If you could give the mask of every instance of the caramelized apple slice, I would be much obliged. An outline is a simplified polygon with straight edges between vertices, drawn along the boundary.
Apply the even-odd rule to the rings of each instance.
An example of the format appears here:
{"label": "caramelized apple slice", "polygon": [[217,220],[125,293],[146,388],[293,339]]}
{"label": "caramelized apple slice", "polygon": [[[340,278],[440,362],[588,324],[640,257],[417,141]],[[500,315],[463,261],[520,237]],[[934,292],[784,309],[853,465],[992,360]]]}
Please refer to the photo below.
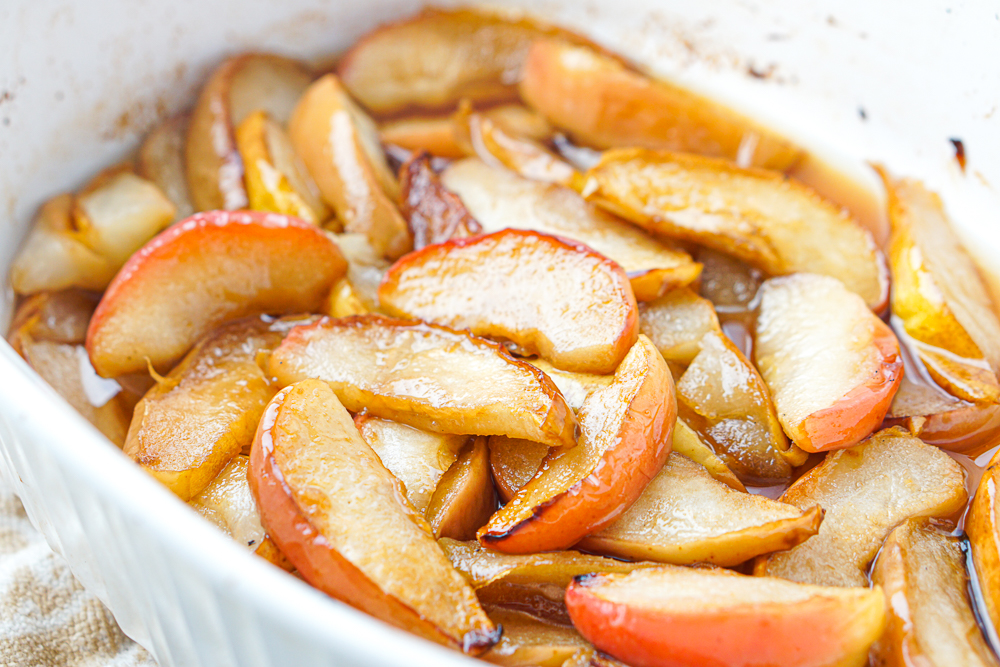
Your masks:
{"label": "caramelized apple slice", "polygon": [[579,410],[580,438],[576,447],[555,449],[546,456],[538,472],[478,533],[479,540],[485,546],[509,553],[528,553],[569,547],[584,536],[610,523],[633,503],[662,466],[670,452],[671,434],[676,415],[673,385],[666,363],[646,337],[641,335],[615,373],[614,380],[608,387],[594,391]]}
{"label": "caramelized apple slice", "polygon": [[309,583],[326,593],[401,628],[474,655],[492,646],[501,634],[480,607],[470,586],[453,568],[430,533],[428,524],[403,495],[400,485],[358,433],[351,418],[328,385],[318,380],[305,380],[280,391],[270,403],[256,435],[250,457],[249,483],[269,535]]}
{"label": "caramelized apple slice", "polygon": [[888,282],[883,259],[869,232],[839,208],[817,196],[812,190],[771,171],[738,168],[727,161],[691,155],[635,149],[607,151],[599,164],[580,179],[582,191],[588,199],[654,233],[692,241],[732,255],[774,276],[804,271],[832,276],[842,281],[849,290],[859,294],[872,309],[880,310],[887,300]]}
{"label": "caramelized apple slice", "polygon": [[821,665],[860,667],[866,664],[869,646],[878,638],[885,623],[885,600],[881,589],[844,589],[797,584],[772,578],[761,579],[724,572],[675,567],[578,578],[568,589],[565,600],[575,627],[598,648],[630,664],[646,667],[702,667],[706,665],[746,666],[775,665],[802,667]]}
{"label": "caramelized apple slice", "polygon": [[568,189],[526,179],[499,167],[491,167],[479,160],[471,159],[453,163],[442,174],[442,181],[449,190],[455,192],[486,232],[495,232],[507,228],[527,229],[577,240],[616,262],[626,271],[637,299],[643,301],[653,299],[674,287],[689,284],[698,278],[700,267],[687,254],[666,241],[656,238],[596,208]]}
{"label": "caramelized apple slice", "polygon": [[477,102],[511,100],[517,97],[516,84],[524,58],[532,41],[541,36],[561,32],[525,19],[469,9],[451,10],[425,9],[420,15],[409,20],[381,27],[360,40],[341,61],[339,73],[350,92],[373,112],[380,114],[396,113],[411,108],[437,109],[449,107],[465,97]]}
{"label": "caramelized apple slice", "polygon": [[887,415],[887,424],[902,426],[925,442],[953,452],[963,453],[974,457],[993,447],[1000,439],[1000,405],[975,405],[962,401],[947,394],[939,388],[912,382],[905,374]]}
{"label": "caramelized apple slice", "polygon": [[735,566],[761,554],[793,547],[817,533],[824,512],[817,506],[804,510],[760,496],[737,491],[716,480],[701,466],[680,454],[672,453],[661,471],[649,484],[635,503],[611,524],[583,539],[578,546],[588,551],[629,559],[643,559],[681,565],[703,562],[723,566]]}
{"label": "caramelized apple slice", "polygon": [[503,634],[497,644],[481,657],[488,662],[506,667],[559,667],[579,652],[590,648],[590,644],[571,627],[567,625],[547,622],[529,614],[513,610],[499,608],[489,610],[489,616],[494,623],[503,628]]}
{"label": "caramelized apple slice", "polygon": [[483,114],[476,113],[466,106],[455,115],[455,130],[458,141],[468,155],[475,155],[488,165],[503,167],[525,178],[541,182],[569,185],[578,174],[575,168],[540,142],[508,131]]}
{"label": "caramelized apple slice", "polygon": [[72,213],[74,205],[74,197],[68,193],[54,198],[43,204],[33,222],[31,231],[12,263],[10,271],[10,285],[17,294],[31,294],[43,291],[55,291],[75,287],[84,289],[103,290],[113,278],[117,267],[82,241],[76,233]]}
{"label": "caramelized apple slice", "polygon": [[636,303],[624,273],[618,265],[583,246],[551,236],[521,230],[506,230],[489,235],[456,240],[418,250],[392,266],[379,289],[380,304],[389,314],[419,318],[454,328],[468,328],[473,334],[502,338],[546,359],[564,370],[598,373],[612,373],[634,343],[638,332]]}
{"label": "caramelized apple slice", "polygon": [[383,143],[397,146],[413,153],[426,152],[438,158],[457,159],[465,156],[466,152],[456,139],[455,125],[451,116],[422,117],[407,117],[386,122],[379,126],[380,139]]}
{"label": "caramelized apple slice", "polygon": [[829,453],[822,463],[798,479],[781,497],[781,501],[803,509],[819,504],[825,511],[824,520],[817,535],[791,550],[772,554],[756,562],[755,574],[779,577],[805,583],[834,586],[867,586],[866,569],[892,528],[905,519],[918,516],[948,517],[963,507],[968,497],[964,485],[965,471],[954,459],[898,428],[881,430],[857,446]]}
{"label": "caramelized apple slice", "polygon": [[348,263],[347,278],[353,291],[360,300],[367,312],[378,310],[378,301],[377,290],[385,274],[391,265],[388,261],[384,259],[370,243],[365,235],[357,233],[341,233],[334,236],[338,246]]}
{"label": "caramelized apple slice", "polygon": [[402,191],[402,210],[413,238],[414,248],[418,250],[426,246],[444,242],[454,238],[465,238],[482,232],[482,226],[472,216],[459,198],[442,185],[440,178],[432,169],[430,159],[425,153],[417,153],[401,167]]}
{"label": "caramelized apple slice", "polygon": [[805,451],[816,452],[853,446],[872,433],[882,422],[903,375],[903,364],[898,341],[890,328],[869,310],[861,298],[845,289],[837,279],[811,274],[797,274],[769,280],[761,287],[756,330],[755,362],[769,389],[778,413],[778,419],[794,443]]}
{"label": "caramelized apple slice", "polygon": [[69,344],[84,344],[87,326],[99,299],[99,294],[73,289],[56,292],[43,292],[32,295],[21,302],[13,316],[9,329],[8,341],[13,349],[23,356],[21,342],[25,335],[36,341],[45,341]]}
{"label": "caramelized apple slice", "polygon": [[564,397],[569,405],[574,411],[578,411],[583,405],[587,397],[596,390],[609,386],[614,380],[614,375],[602,375],[567,371],[557,368],[550,363],[542,359],[531,359],[528,363],[537,368],[550,377]]}
{"label": "caramelized apple slice", "polygon": [[912,179],[896,180],[882,169],[881,174],[889,195],[889,212],[891,232],[889,255],[893,279],[892,308],[934,380],[952,394],[961,399],[982,404],[997,403],[1000,399],[1000,385],[996,376],[1000,369],[1000,325],[985,286],[973,262],[954,233],[939,197]]}
{"label": "caramelized apple slice", "polygon": [[805,462],[805,454],[797,448],[789,445],[781,429],[767,389],[757,371],[727,337],[719,332],[710,332],[702,337],[698,354],[677,381],[677,396],[681,416],[743,482],[771,484],[790,478],[792,466]]}
{"label": "caramelized apple slice", "polygon": [[474,540],[477,530],[485,524],[496,510],[497,504],[489,467],[489,455],[485,437],[478,437],[467,444],[465,449],[440,480],[425,514],[435,536],[463,540]]}
{"label": "caramelized apple slice", "polygon": [[667,361],[684,366],[691,364],[701,351],[701,341],[709,333],[722,333],[718,318],[711,302],[700,297],[689,289],[675,289],[648,303],[644,303],[639,306],[640,331],[650,339]]}
{"label": "caramelized apple slice", "polygon": [[267,403],[277,390],[254,360],[259,351],[273,349],[283,339],[283,333],[258,317],[227,324],[202,339],[180,363],[154,386],[136,406],[124,449],[125,453],[183,500],[189,500],[203,491],[238,453],[249,450],[255,430]]}
{"label": "caramelized apple slice", "polygon": [[249,462],[249,456],[236,455],[206,488],[190,500],[189,504],[201,515],[239,543],[255,551],[260,548],[265,539],[265,533],[260,521],[260,515],[255,501],[250,489],[247,477]]}
{"label": "caramelized apple slice", "polygon": [[442,477],[457,459],[459,451],[468,440],[467,436],[442,434],[424,431],[396,422],[367,415],[358,415],[355,419],[355,425],[367,444],[376,452],[385,467],[403,483],[408,499],[418,511],[425,515],[432,496]]}
{"label": "caramelized apple slice", "polygon": [[980,481],[966,518],[965,529],[971,543],[972,557],[980,593],[989,618],[983,620],[988,626],[991,622],[994,636],[1000,632],[1000,506],[997,502],[998,492],[1000,485],[1000,455],[994,455]]}
{"label": "caramelized apple slice", "polygon": [[949,536],[926,519],[911,519],[893,530],[880,552],[872,572],[872,583],[881,586],[889,603],[887,630],[871,650],[875,664],[882,665],[924,664],[929,666],[964,665],[970,667],[997,667],[998,663],[977,625],[968,594],[969,579],[965,566],[966,558],[958,538]]}
{"label": "caramelized apple slice", "polygon": [[341,278],[334,285],[330,292],[322,309],[323,313],[335,318],[365,314],[372,312],[365,300],[352,284],[348,278]]}
{"label": "caramelized apple slice", "polygon": [[189,113],[182,113],[171,117],[159,124],[148,134],[139,150],[137,165],[138,175],[154,183],[175,207],[175,221],[187,218],[195,212],[188,188],[184,152],[190,117]]}
{"label": "caramelized apple slice", "polygon": [[762,280],[760,271],[726,254],[706,248],[700,248],[697,254],[697,259],[703,266],[700,288],[700,295],[712,302],[717,312],[729,315],[738,315],[747,313],[755,308],[754,301]]}
{"label": "caramelized apple slice", "polygon": [[581,143],[601,148],[632,147],[663,149],[721,157],[744,164],[782,170],[791,167],[801,156],[801,150],[771,131],[718,103],[679,87],[630,70],[617,60],[585,46],[575,46],[562,41],[549,39],[535,41],[528,53],[519,87],[522,98],[556,125],[566,130]]}
{"label": "caramelized apple slice", "polygon": [[185,159],[189,190],[192,202],[198,211],[245,208],[248,204],[248,196],[243,182],[244,170],[236,144],[235,129],[252,112],[264,110],[279,123],[287,122],[296,103],[312,80],[312,73],[301,63],[274,54],[248,53],[230,58],[216,69],[203,87],[191,116],[186,142]]}
{"label": "caramelized apple slice", "polygon": [[321,199],[317,187],[296,154],[288,136],[282,127],[263,111],[255,111],[245,118],[235,130],[236,141],[245,172],[244,179],[250,209],[274,212],[298,217],[314,224],[322,224],[330,215],[330,211]]}
{"label": "caramelized apple slice", "polygon": [[216,211],[193,216],[156,237],[129,260],[106,291],[90,323],[86,345],[98,374],[108,377],[145,369],[148,363],[162,371],[178,360],[201,337],[224,321],[260,313],[316,312],[333,284],[348,268],[336,245],[320,229],[299,220],[275,214]]}
{"label": "caramelized apple slice", "polygon": [[[270,357],[268,373],[284,386],[309,377],[327,381],[350,411],[366,409],[372,414],[436,432],[523,437],[554,446],[574,444],[575,417],[552,382],[541,371],[515,359],[498,344],[433,325],[389,319],[375,314],[332,320],[325,318],[313,324],[294,328]],[[474,392],[469,382],[477,379]]]}
{"label": "caramelized apple slice", "polygon": [[678,418],[675,424],[672,441],[672,451],[688,458],[700,465],[715,479],[729,487],[741,492],[746,492],[745,486],[729,468],[683,419]]}
{"label": "caramelized apple slice", "polygon": [[343,222],[345,231],[364,233],[379,253],[395,259],[408,251],[412,246],[405,222],[394,204],[399,198],[399,186],[386,161],[374,123],[350,98],[335,75],[326,75],[310,86],[303,95],[289,120],[289,135],[293,146],[314,179],[323,198]]}

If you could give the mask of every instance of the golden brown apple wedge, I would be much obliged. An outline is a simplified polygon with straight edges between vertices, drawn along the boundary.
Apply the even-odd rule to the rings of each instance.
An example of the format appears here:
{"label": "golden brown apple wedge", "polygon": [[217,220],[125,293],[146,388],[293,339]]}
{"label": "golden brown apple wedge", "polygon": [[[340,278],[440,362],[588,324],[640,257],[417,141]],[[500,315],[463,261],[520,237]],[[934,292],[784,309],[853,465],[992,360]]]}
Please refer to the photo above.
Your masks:
{"label": "golden brown apple wedge", "polygon": [[435,491],[441,479],[458,458],[458,454],[469,438],[465,436],[442,434],[425,431],[400,423],[360,413],[355,419],[355,425],[367,444],[376,452],[385,467],[403,483],[408,499],[418,511],[425,515]]}
{"label": "golden brown apple wedge", "polygon": [[435,536],[463,540],[475,539],[476,531],[488,522],[489,518],[497,509],[496,497],[490,472],[488,448],[485,437],[480,436],[467,443],[466,447],[441,479],[435,491],[425,514]]}
{"label": "golden brown apple wedge", "polygon": [[307,378],[320,378],[331,385],[344,405],[355,412],[366,408],[368,413],[436,432],[523,437],[554,446],[575,444],[576,418],[550,379],[529,364],[515,360],[501,345],[442,327],[416,322],[395,320],[377,315],[365,315],[333,320],[326,318],[307,326],[295,327],[270,357],[267,372],[283,386]]}
{"label": "golden brown apple wedge", "polygon": [[1000,634],[1000,505],[997,501],[1000,489],[1000,455],[994,455],[980,481],[966,518],[965,529],[971,544],[972,557],[980,593],[989,618],[983,621],[991,624],[995,635]]}
{"label": "golden brown apple wedge", "polygon": [[818,534],[791,550],[772,554],[757,561],[754,574],[783,578],[798,582],[831,586],[867,586],[866,570],[886,537],[895,525],[911,517],[949,517],[964,506],[968,497],[965,487],[965,473],[960,464],[937,448],[926,444],[899,428],[881,430],[857,446],[829,453],[824,461],[801,477],[780,497],[781,501],[803,509],[819,504],[826,513]]}
{"label": "golden brown apple wedge", "polygon": [[249,114],[262,109],[282,125],[287,122],[296,103],[311,82],[313,75],[302,63],[273,54],[249,53],[229,58],[215,70],[203,87],[191,116],[185,148],[185,162],[189,192],[196,211],[245,208],[249,202],[244,182],[244,169],[236,143],[235,130]]}
{"label": "golden brown apple wedge", "polygon": [[755,362],[770,391],[782,426],[796,446],[806,451],[816,452],[853,446],[877,429],[886,415],[903,375],[903,362],[898,341],[890,328],[870,310],[859,296],[847,290],[838,280],[825,276],[803,273],[769,280],[762,285],[756,327]]}
{"label": "golden brown apple wedge", "polygon": [[352,284],[348,278],[341,278],[335,283],[326,300],[320,312],[335,318],[371,313],[366,301]]}
{"label": "golden brown apple wedge", "polygon": [[979,404],[1000,403],[1000,385],[996,376],[1000,369],[1000,325],[988,292],[974,264],[952,229],[940,198],[913,179],[894,179],[884,170],[880,171],[889,196],[889,214],[891,229],[889,256],[893,279],[892,310],[911,340],[918,355],[935,381],[958,398]]}
{"label": "golden brown apple wedge", "polygon": [[884,259],[868,231],[841,210],[802,185],[773,172],[759,169],[742,169],[724,160],[660,151],[633,149],[606,151],[599,164],[579,179],[579,188],[590,201],[654,233],[692,241],[729,254],[774,276],[804,271],[839,278],[849,290],[859,294],[872,309],[878,311],[887,303],[889,282]]}
{"label": "golden brown apple wedge", "polygon": [[672,452],[683,455],[703,467],[715,479],[729,487],[743,493],[747,489],[739,479],[729,468],[683,419],[678,418],[675,424],[672,441]]}
{"label": "golden brown apple wedge", "polygon": [[257,353],[275,348],[283,338],[283,332],[260,318],[253,317],[226,324],[204,337],[166,377],[161,378],[136,406],[124,449],[125,453],[182,499],[187,501],[201,493],[240,452],[249,450],[258,423],[268,402],[277,390],[255,361]]}
{"label": "golden brown apple wedge", "polygon": [[489,615],[495,624],[503,628],[503,634],[497,644],[487,652],[481,656],[485,661],[505,667],[561,667],[577,653],[591,648],[590,644],[575,630],[567,624],[560,624],[544,621],[532,615],[514,610],[499,608],[489,608]]}
{"label": "golden brown apple wedge", "polygon": [[905,374],[887,415],[886,424],[902,426],[925,442],[952,451],[975,457],[993,447],[1000,439],[1000,405],[978,405],[967,403],[949,395],[940,388],[910,381],[909,376]]}
{"label": "golden brown apple wedge", "polygon": [[497,642],[500,632],[481,608],[471,588],[449,562],[434,539],[425,520],[406,499],[400,485],[358,433],[352,419],[325,382],[305,380],[282,390],[272,399],[259,426],[250,456],[249,482],[267,532],[309,584],[384,621],[476,656]]}
{"label": "golden brown apple wedge", "polygon": [[74,197],[70,194],[62,194],[48,201],[39,209],[26,240],[13,260],[10,271],[10,285],[17,294],[27,295],[43,291],[56,291],[71,288],[102,290],[111,282],[117,269],[111,262],[82,241],[76,233],[73,217]]}
{"label": "golden brown apple wedge", "polygon": [[175,225],[149,242],[127,262],[105,293],[88,328],[87,347],[96,370],[105,378],[146,369],[148,363],[162,372],[171,367],[200,337],[225,321],[261,313],[316,312],[330,289],[348,268],[335,243],[323,231],[296,218],[264,213],[214,211],[194,216]]}
{"label": "golden brown apple wedge", "polygon": [[443,186],[439,177],[432,168],[430,159],[426,153],[417,153],[401,167],[402,195],[401,209],[413,238],[414,249],[418,250],[426,246],[444,242],[454,238],[465,238],[483,232],[480,223],[471,215],[458,196]]}
{"label": "golden brown apple wedge", "polygon": [[195,212],[188,188],[184,152],[190,117],[190,113],[183,113],[168,118],[155,127],[144,140],[137,157],[137,171],[138,175],[154,183],[175,207],[175,221],[187,218]]}
{"label": "golden brown apple wedge", "polygon": [[539,141],[518,135],[505,129],[484,114],[477,113],[466,107],[456,114],[454,120],[457,140],[467,155],[476,156],[487,164],[499,168],[505,168],[525,178],[546,183],[569,185],[578,174],[574,167]]}
{"label": "golden brown apple wedge", "polygon": [[640,331],[650,339],[668,362],[686,367],[691,364],[701,351],[701,341],[708,333],[722,333],[717,315],[711,302],[699,296],[689,289],[683,288],[672,290],[655,300],[639,305]]}
{"label": "golden brown apple wedge", "polygon": [[575,627],[599,649],[637,667],[703,667],[710,664],[731,667],[761,667],[765,665],[862,667],[867,661],[869,647],[878,638],[885,623],[885,599],[881,590],[831,588],[791,583],[773,578],[754,578],[726,572],[675,567],[637,571],[627,574],[609,574],[579,577],[567,590],[566,603]]}
{"label": "golden brown apple wedge", "polygon": [[354,293],[360,300],[367,312],[378,311],[378,301],[377,290],[385,274],[391,265],[371,244],[365,235],[357,233],[341,233],[334,236],[336,242],[348,263],[347,278]]}
{"label": "golden brown apple wedge", "polygon": [[546,456],[538,472],[478,533],[478,539],[484,546],[509,553],[528,553],[569,547],[586,535],[607,525],[624,512],[641,494],[644,488],[660,469],[670,452],[672,431],[676,413],[672,379],[665,362],[646,337],[641,335],[617,370],[611,384],[592,393],[579,411],[580,437],[576,447],[555,449]]}
{"label": "golden brown apple wedge", "polygon": [[888,624],[885,632],[872,648],[873,664],[877,667],[901,666],[918,664],[933,667],[960,665],[971,667],[996,667],[1000,664],[986,642],[974,616],[968,592],[969,579],[965,565],[966,558],[959,539],[951,536],[927,519],[911,519],[893,530],[880,551],[871,574],[873,584],[881,586],[888,602]]}
{"label": "golden brown apple wedge", "polygon": [[409,251],[412,244],[405,222],[396,206],[399,196],[399,185],[385,158],[375,124],[350,98],[335,75],[325,75],[306,90],[291,116],[288,127],[291,143],[318,187],[323,199],[343,222],[345,231],[363,233],[380,254],[395,259]]}
{"label": "golden brown apple wedge", "polygon": [[708,248],[700,248],[696,257],[703,267],[700,284],[699,294],[711,302],[717,312],[727,315],[740,315],[750,312],[755,306],[753,301],[762,281],[761,272],[731,256]]}
{"label": "golden brown apple wedge", "polygon": [[501,167],[492,167],[479,160],[469,159],[453,163],[441,174],[443,184],[458,196],[486,232],[495,232],[507,228],[527,229],[577,240],[616,262],[626,271],[637,299],[644,302],[653,299],[675,287],[690,284],[698,278],[700,267],[689,255],[669,242],[652,236],[597,208],[569,189],[523,178]]}
{"label": "golden brown apple wedge", "polygon": [[477,103],[517,99],[516,85],[524,58],[532,41],[540,36],[566,33],[511,14],[507,15],[472,9],[447,10],[426,9],[414,18],[381,27],[361,39],[342,59],[338,71],[351,93],[369,109],[378,114],[393,114],[412,108],[435,109],[447,108],[465,97]]}
{"label": "golden brown apple wedge", "polygon": [[332,214],[321,198],[318,189],[301,160],[296,154],[284,129],[264,111],[259,110],[248,115],[235,130],[236,141],[244,169],[244,180],[250,209],[261,211],[267,211],[295,216],[314,224],[323,224]]}
{"label": "golden brown apple wedge", "polygon": [[257,551],[265,539],[265,531],[260,522],[260,515],[254,498],[251,493],[247,476],[249,465],[249,456],[236,455],[200,493],[189,500],[189,505],[201,515],[239,543],[253,551]]}
{"label": "golden brown apple wedge", "polygon": [[613,373],[634,343],[639,330],[635,298],[621,267],[587,247],[559,238],[528,231],[510,229],[487,235],[455,240],[421,249],[394,264],[379,287],[380,306],[391,315],[419,318],[454,328],[468,329],[474,334],[507,340],[565,370],[595,373]]}
{"label": "golden brown apple wedge", "polygon": [[627,68],[618,60],[585,46],[577,46],[555,39],[540,39],[533,43],[528,53],[519,87],[522,98],[557,126],[566,130],[581,143],[599,148],[636,147],[670,150],[726,158],[744,164],[783,171],[795,164],[802,154],[800,149],[770,130],[716,102],[669,83],[654,79]]}
{"label": "golden brown apple wedge", "polygon": [[715,479],[701,466],[680,454],[672,453],[661,471],[648,485],[635,503],[611,524],[583,539],[578,546],[588,551],[621,558],[648,560],[680,565],[707,563],[726,567],[735,566],[759,555],[793,547],[816,534],[824,515],[817,505],[805,510],[761,496],[735,490]]}

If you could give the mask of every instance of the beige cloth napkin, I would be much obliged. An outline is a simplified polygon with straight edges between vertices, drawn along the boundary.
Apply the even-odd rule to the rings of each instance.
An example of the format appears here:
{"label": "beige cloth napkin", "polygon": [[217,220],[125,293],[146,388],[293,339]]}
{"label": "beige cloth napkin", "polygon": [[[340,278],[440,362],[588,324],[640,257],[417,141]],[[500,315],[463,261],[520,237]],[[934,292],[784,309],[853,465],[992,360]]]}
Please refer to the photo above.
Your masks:
{"label": "beige cloth napkin", "polygon": [[156,663],[146,651],[124,635],[111,614],[96,597],[87,592],[73,576],[63,558],[52,552],[42,537],[31,525],[19,499],[0,481],[0,667],[156,667]]}

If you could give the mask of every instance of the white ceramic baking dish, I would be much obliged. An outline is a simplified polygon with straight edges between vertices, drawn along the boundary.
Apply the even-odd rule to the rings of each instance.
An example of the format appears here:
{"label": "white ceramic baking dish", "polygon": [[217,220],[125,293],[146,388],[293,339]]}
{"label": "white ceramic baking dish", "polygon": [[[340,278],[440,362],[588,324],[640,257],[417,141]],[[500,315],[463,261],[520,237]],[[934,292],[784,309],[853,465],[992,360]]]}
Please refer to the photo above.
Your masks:
{"label": "white ceramic baking dish", "polygon": [[[843,0],[836,4],[790,0],[717,0],[694,3],[681,0],[518,0],[509,3],[579,30],[667,75],[732,103],[824,153],[871,185],[864,160],[882,161],[897,173],[918,176],[942,193],[972,251],[995,269],[1000,260],[1000,15],[993,1],[968,2]],[[111,608],[125,632],[151,651],[162,665],[471,665],[460,656],[393,629],[328,598],[234,545],[135,467],[37,377],[5,343],[0,343],[0,471],[20,495],[32,520],[81,581]],[[91,173],[125,155],[156,120],[189,104],[206,72],[225,55],[247,49],[272,50],[308,59],[336,52],[377,23],[406,16],[419,6],[412,0],[286,0],[281,3],[199,0],[167,2],[120,0],[82,3],[65,0],[6,0],[0,4],[0,278],[4,284],[0,323],[5,331],[12,305],[6,271],[36,207],[46,198],[81,184]],[[949,138],[962,138],[969,158],[965,174],[957,166]]]}

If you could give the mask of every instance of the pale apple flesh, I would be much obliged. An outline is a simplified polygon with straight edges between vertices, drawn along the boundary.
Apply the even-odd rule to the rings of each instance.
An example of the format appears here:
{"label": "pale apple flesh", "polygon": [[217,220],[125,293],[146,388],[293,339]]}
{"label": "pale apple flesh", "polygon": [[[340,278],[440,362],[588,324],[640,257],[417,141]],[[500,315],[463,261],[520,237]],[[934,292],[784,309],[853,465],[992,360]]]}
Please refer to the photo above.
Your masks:
{"label": "pale apple flesh", "polygon": [[972,558],[983,602],[995,634],[1000,634],[1000,505],[997,501],[1000,489],[1000,455],[994,455],[980,481],[966,518],[965,529],[971,544]]}
{"label": "pale apple flesh", "polygon": [[425,514],[435,537],[468,540],[474,539],[478,529],[485,525],[497,508],[496,496],[490,473],[488,448],[485,437],[480,436],[468,443],[457,459],[441,478],[430,501]]}
{"label": "pale apple flesh", "polygon": [[496,643],[500,632],[482,610],[469,584],[451,567],[422,517],[404,497],[400,484],[358,434],[352,419],[327,384],[317,380],[305,380],[280,391],[269,405],[259,427],[251,453],[249,480],[266,531],[303,577],[315,587],[389,623],[475,655]]}
{"label": "pale apple flesh", "polygon": [[479,531],[478,538],[484,546],[509,553],[528,553],[569,547],[586,535],[607,525],[631,506],[660,469],[670,452],[672,431],[676,413],[673,384],[665,362],[646,337],[641,336],[616,372],[612,384],[592,392],[579,412],[580,438],[576,447],[555,449],[547,455],[535,476]]}
{"label": "pale apple flesh", "polygon": [[533,615],[519,611],[501,608],[490,608],[489,612],[490,618],[499,626],[503,627],[504,632],[497,644],[480,657],[487,662],[506,667],[561,667],[576,654],[591,649],[591,645],[577,632],[567,624],[560,624],[544,621]]}
{"label": "pale apple flesh", "polygon": [[575,627],[596,647],[635,667],[702,667],[706,665],[724,665],[733,667],[838,665],[844,667],[861,667],[867,663],[869,647],[880,635],[885,623],[885,598],[880,588],[834,588],[798,584],[773,578],[754,578],[721,571],[708,571],[677,567],[641,570],[625,575],[610,574],[579,577],[567,590],[566,603]]}
{"label": "pale apple flesh", "polygon": [[[367,409],[368,413],[436,432],[520,437],[554,446],[574,444],[576,419],[551,380],[535,368],[510,356],[500,345],[442,327],[410,321],[395,320],[377,315],[365,315],[333,320],[326,317],[311,325],[294,328],[270,357],[267,371],[282,386],[307,378],[318,378],[330,384],[346,407],[355,412]],[[470,379],[475,381],[475,391],[470,391]]]}
{"label": "pale apple flesh", "polygon": [[262,313],[276,314],[317,311],[332,286],[347,270],[346,263],[335,243],[316,227],[295,218],[268,213],[215,211],[196,215],[167,229],[132,256],[105,292],[88,329],[87,348],[95,368],[105,378],[146,369],[148,364],[164,373],[198,340],[222,322]]}
{"label": "pale apple flesh", "polygon": [[426,246],[444,242],[454,238],[464,238],[478,234],[483,231],[479,222],[474,218],[456,195],[443,186],[439,177],[432,168],[430,158],[424,153],[417,153],[401,167],[402,204],[401,209],[413,238],[414,249],[418,250]]}
{"label": "pale apple flesh", "polygon": [[503,231],[426,247],[399,261],[390,269],[379,289],[379,304],[390,314],[402,317],[414,317],[458,329],[468,329],[474,334],[508,340],[566,370],[595,373],[612,373],[634,344],[639,330],[635,297],[621,267],[585,246],[534,232],[508,229]]}

